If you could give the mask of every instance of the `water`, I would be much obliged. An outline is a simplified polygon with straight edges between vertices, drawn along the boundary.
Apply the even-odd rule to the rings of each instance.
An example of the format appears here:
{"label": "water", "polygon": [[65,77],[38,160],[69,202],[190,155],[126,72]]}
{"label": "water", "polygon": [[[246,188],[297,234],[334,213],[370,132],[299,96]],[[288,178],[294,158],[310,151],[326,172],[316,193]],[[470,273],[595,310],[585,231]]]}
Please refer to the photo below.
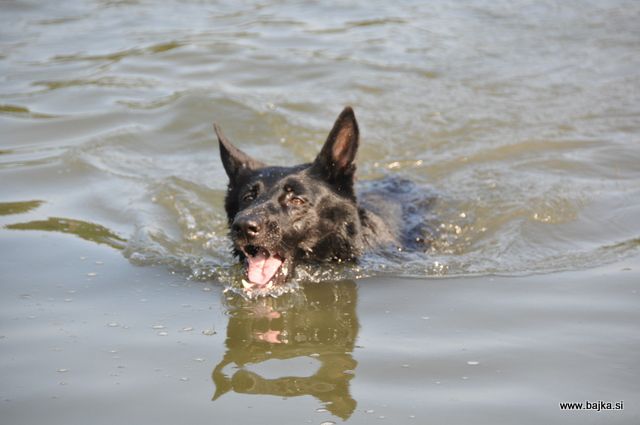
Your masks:
{"label": "water", "polygon": [[[383,416],[394,423],[463,422],[486,415],[492,423],[544,420],[631,422],[637,417],[638,368],[630,353],[639,349],[637,291],[640,237],[640,72],[640,7],[633,1],[414,2],[106,1],[4,1],[0,6],[0,130],[1,368],[6,380],[0,389],[2,415],[17,423],[41,422],[36,405],[56,410],[50,422],[73,421],[82,402],[100,409],[101,399],[119,403],[123,417],[103,411],[105,422],[128,416],[147,422],[142,410],[157,409],[156,423],[180,420],[163,406],[190,408],[195,423],[218,415],[239,424],[260,420],[320,423],[345,419],[358,424]],[[362,134],[357,173],[362,182],[387,176],[413,180],[412,203],[428,205],[421,213],[436,237],[427,252],[367,255],[358,266],[300,270],[300,281],[278,299],[246,300],[229,289],[239,272],[230,254],[223,206],[226,176],[220,163],[211,123],[218,122],[235,145],[273,165],[312,161],[343,105],[354,106]],[[557,402],[626,398],[625,413],[560,413]],[[124,370],[110,364],[116,345]],[[290,368],[304,379],[287,381]],[[313,340],[313,331],[334,335]],[[545,376],[563,378],[556,387]]]}

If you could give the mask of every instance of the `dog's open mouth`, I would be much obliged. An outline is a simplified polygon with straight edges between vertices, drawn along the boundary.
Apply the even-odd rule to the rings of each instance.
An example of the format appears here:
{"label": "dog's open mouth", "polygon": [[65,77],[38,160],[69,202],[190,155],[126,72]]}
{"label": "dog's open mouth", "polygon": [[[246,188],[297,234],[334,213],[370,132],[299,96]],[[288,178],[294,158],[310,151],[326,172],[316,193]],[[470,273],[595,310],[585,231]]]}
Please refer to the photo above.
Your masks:
{"label": "dog's open mouth", "polygon": [[246,257],[247,265],[247,280],[242,281],[243,287],[248,290],[259,289],[268,289],[286,278],[287,270],[284,258],[278,254],[270,252],[267,248],[252,245],[248,245],[242,249]]}

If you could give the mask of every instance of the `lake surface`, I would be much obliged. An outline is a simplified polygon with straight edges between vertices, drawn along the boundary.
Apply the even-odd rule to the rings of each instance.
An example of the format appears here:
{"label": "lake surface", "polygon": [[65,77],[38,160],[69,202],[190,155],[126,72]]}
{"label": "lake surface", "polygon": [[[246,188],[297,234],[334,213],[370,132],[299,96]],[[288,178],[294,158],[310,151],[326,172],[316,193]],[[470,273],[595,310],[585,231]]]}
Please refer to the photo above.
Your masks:
{"label": "lake surface", "polygon": [[[5,1],[0,4],[0,320],[0,422],[13,424],[50,423],[367,423],[639,423],[640,417],[640,130],[640,4],[632,1],[398,2],[104,1]],[[416,206],[429,201],[424,221],[434,232],[427,252],[366,256],[357,266],[302,270],[293,293],[250,301],[236,294],[238,268],[230,254],[223,203],[227,179],[220,163],[212,123],[216,121],[239,148],[273,165],[312,161],[343,106],[353,105],[362,130],[357,173],[363,183],[388,176],[412,180]],[[559,402],[624,401],[623,411],[561,411]]]}

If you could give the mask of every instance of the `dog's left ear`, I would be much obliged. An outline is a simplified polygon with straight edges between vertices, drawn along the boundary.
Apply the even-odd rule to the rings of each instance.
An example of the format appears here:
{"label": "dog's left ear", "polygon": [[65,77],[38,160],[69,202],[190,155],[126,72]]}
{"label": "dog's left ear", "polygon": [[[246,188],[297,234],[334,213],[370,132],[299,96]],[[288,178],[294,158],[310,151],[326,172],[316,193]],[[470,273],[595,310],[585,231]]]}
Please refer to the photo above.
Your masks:
{"label": "dog's left ear", "polygon": [[321,151],[314,161],[312,168],[330,181],[339,185],[353,183],[353,178],[356,167],[354,163],[359,143],[359,129],[353,109],[347,105],[338,117]]}
{"label": "dog's left ear", "polygon": [[252,158],[230,143],[223,133],[220,127],[214,123],[214,127],[219,143],[221,160],[229,179],[233,182],[238,175],[244,171],[249,171],[264,167],[265,164]]}

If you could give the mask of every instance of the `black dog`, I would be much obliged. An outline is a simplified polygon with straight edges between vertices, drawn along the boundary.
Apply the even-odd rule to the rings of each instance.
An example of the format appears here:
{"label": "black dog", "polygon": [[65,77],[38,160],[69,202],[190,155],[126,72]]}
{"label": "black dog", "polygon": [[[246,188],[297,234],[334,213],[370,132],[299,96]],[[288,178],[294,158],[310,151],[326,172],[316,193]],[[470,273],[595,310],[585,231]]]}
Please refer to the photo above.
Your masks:
{"label": "black dog", "polygon": [[374,200],[374,207],[358,204],[354,190],[355,158],[359,142],[359,129],[353,110],[347,106],[337,119],[320,153],[313,162],[289,167],[268,166],[242,152],[227,140],[218,126],[213,124],[219,141],[221,159],[229,179],[225,203],[235,255],[246,264],[246,281],[242,283],[247,290],[266,288],[284,282],[299,262],[354,261],[367,250],[383,246],[401,246],[398,218],[403,214],[381,215],[381,211],[389,211],[389,206],[381,209],[383,198]]}

